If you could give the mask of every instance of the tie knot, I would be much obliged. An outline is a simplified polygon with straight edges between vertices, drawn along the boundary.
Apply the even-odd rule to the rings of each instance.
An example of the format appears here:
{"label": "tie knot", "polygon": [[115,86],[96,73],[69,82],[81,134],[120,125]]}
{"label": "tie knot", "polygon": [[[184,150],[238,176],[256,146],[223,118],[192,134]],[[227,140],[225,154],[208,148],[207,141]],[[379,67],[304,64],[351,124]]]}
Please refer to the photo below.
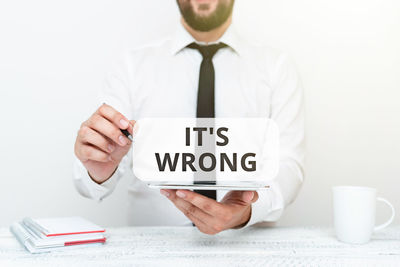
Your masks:
{"label": "tie knot", "polygon": [[210,45],[200,45],[194,42],[190,44],[186,47],[198,50],[201,54],[204,60],[205,59],[212,59],[213,57],[220,48],[228,47],[227,46],[227,45],[223,43],[214,44]]}

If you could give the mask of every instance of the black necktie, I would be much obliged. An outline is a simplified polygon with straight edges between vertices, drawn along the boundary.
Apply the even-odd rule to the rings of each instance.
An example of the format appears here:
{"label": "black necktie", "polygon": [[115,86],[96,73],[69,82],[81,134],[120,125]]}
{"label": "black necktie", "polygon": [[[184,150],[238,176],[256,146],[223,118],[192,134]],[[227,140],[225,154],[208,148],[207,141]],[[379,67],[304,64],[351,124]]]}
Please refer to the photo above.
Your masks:
{"label": "black necktie", "polygon": [[[226,47],[226,45],[222,43],[210,45],[200,45],[196,43],[191,43],[188,47],[199,51],[203,58],[200,68],[199,83],[198,89],[197,106],[197,118],[215,118],[215,95],[214,91],[215,87],[215,73],[213,64],[212,60],[214,56],[220,48]],[[195,177],[194,184],[199,183],[204,184],[206,181],[210,184],[215,184],[215,172],[209,174],[207,181]],[[212,199],[216,199],[216,190],[196,190],[194,191]],[[211,150],[215,151],[215,143],[209,138],[208,143],[213,145],[213,149]]]}

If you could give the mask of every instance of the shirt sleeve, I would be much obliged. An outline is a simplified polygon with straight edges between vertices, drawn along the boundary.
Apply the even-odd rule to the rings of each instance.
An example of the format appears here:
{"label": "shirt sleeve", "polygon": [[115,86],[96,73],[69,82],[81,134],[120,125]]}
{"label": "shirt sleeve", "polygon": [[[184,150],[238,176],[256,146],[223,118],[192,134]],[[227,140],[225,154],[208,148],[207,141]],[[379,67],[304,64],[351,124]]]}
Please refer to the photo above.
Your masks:
{"label": "shirt sleeve", "polygon": [[276,70],[271,78],[273,86],[273,91],[271,99],[271,114],[270,118],[278,125],[280,133],[280,163],[278,175],[272,182],[269,190],[258,191],[259,199],[252,206],[252,213],[249,221],[246,226],[252,225],[261,222],[270,222],[277,221],[282,214],[286,206],[290,204],[295,199],[303,181],[304,173],[304,114],[303,91],[302,85],[294,64],[289,59],[286,54],[282,54],[277,62]]}
{"label": "shirt sleeve", "polygon": [[112,193],[118,182],[129,169],[129,164],[131,156],[131,151],[121,161],[118,167],[112,176],[107,180],[101,184],[96,183],[89,175],[86,169],[79,159],[75,158],[74,167],[74,184],[77,190],[82,196],[98,201],[100,201]]}
{"label": "shirt sleeve", "polygon": [[[107,76],[103,88],[100,92],[98,98],[98,106],[105,103],[111,106],[129,119],[133,118],[130,100],[131,100],[129,91],[130,83],[127,73],[129,67],[123,59],[114,64],[111,71]],[[129,152],[121,161],[117,169],[114,173],[108,180],[101,184],[99,184],[92,180],[83,164],[76,158],[74,164],[74,185],[80,194],[86,197],[99,201],[111,194],[119,180],[123,176],[125,172],[129,171],[129,164],[131,157],[131,152]]]}

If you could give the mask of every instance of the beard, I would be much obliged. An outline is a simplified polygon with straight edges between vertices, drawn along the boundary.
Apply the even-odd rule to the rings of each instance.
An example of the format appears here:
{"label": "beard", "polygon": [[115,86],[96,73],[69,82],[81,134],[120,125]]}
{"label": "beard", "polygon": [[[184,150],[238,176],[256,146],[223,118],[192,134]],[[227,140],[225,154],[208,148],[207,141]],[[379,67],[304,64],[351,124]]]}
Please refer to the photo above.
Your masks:
{"label": "beard", "polygon": [[[186,23],[192,28],[197,31],[204,32],[210,31],[222,25],[230,16],[233,10],[234,0],[228,1],[230,3],[226,3],[222,1],[219,2],[214,12],[207,16],[200,16],[196,14],[189,0],[185,1],[181,3],[177,0],[178,5],[182,16]],[[209,5],[205,4],[199,7],[202,8],[207,9]]]}

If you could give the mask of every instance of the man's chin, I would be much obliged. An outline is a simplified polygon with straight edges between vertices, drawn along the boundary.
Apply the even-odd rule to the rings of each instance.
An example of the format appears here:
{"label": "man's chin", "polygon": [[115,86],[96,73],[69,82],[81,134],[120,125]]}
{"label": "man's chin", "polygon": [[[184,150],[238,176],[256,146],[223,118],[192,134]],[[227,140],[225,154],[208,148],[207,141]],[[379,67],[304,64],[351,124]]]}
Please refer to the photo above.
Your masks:
{"label": "man's chin", "polygon": [[207,17],[213,14],[216,10],[216,8],[214,8],[209,5],[203,5],[205,6],[200,6],[196,9],[194,9],[194,13],[196,16],[203,17]]}
{"label": "man's chin", "polygon": [[230,5],[219,4],[215,6],[212,4],[206,4],[204,3],[197,6],[195,5],[190,5],[187,1],[186,4],[179,5],[179,3],[184,3],[177,0],[181,13],[184,19],[189,26],[195,30],[204,32],[212,30],[220,26],[228,19],[232,12],[234,1],[235,0],[231,0]]}
{"label": "man's chin", "polygon": [[195,15],[198,19],[205,20],[209,19],[213,13],[211,12],[206,12],[208,13],[202,12],[198,13],[195,13]]}

